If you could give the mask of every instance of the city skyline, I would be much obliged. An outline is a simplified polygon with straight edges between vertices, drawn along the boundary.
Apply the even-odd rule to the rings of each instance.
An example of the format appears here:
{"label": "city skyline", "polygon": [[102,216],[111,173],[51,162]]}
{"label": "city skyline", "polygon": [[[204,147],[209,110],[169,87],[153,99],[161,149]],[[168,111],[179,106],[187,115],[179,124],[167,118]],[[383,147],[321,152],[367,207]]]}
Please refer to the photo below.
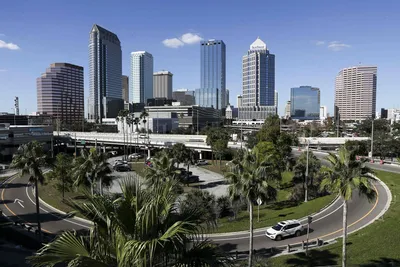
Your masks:
{"label": "city skyline", "polygon": [[[209,14],[211,18],[223,18],[223,22],[215,28],[215,22],[201,20],[202,5],[196,5],[196,14],[192,16],[184,14],[181,18],[189,21],[181,27],[176,21],[165,19],[177,15],[182,15],[176,7],[188,8],[188,4],[162,5],[168,12],[154,16],[149,16],[152,9],[150,4],[143,4],[143,12],[134,18],[128,16],[129,4],[111,6],[100,3],[95,6],[75,1],[55,7],[50,5],[40,9],[31,3],[24,5],[23,10],[35,10],[40,14],[47,14],[43,18],[29,15],[21,17],[21,5],[16,2],[4,4],[1,13],[3,21],[0,31],[0,39],[2,43],[0,50],[0,87],[5,93],[0,102],[6,111],[12,108],[14,95],[19,95],[21,110],[30,113],[37,110],[35,98],[35,78],[52,62],[68,62],[85,67],[85,105],[88,95],[87,31],[94,22],[114,31],[121,40],[123,52],[123,74],[129,73],[129,61],[128,52],[136,50],[149,50],[155,55],[155,69],[167,69],[174,73],[175,88],[198,88],[199,56],[197,45],[200,40],[215,37],[222,38],[229,48],[227,52],[227,86],[231,91],[231,95],[241,94],[241,71],[240,58],[245,47],[259,35],[279,59],[279,63],[276,67],[276,87],[279,94],[279,112],[282,116],[286,101],[290,99],[290,88],[298,84],[312,84],[323,89],[321,103],[333,111],[334,87],[335,77],[339,70],[360,63],[378,66],[380,70],[377,97],[377,108],[386,107],[395,107],[400,105],[392,95],[392,91],[399,82],[396,48],[394,44],[398,43],[398,37],[389,33],[400,26],[400,22],[394,12],[400,7],[399,3],[374,4],[370,3],[361,7],[353,3],[320,3],[314,1],[306,8],[294,2],[288,8],[275,3],[270,4],[267,18],[260,15],[260,10],[250,16],[240,13],[246,5],[237,3],[231,6],[229,18],[223,11],[224,6],[220,3],[214,5],[213,11]],[[67,23],[63,26],[64,37],[55,38],[60,29],[54,24],[49,24],[48,19],[59,18]],[[256,18],[253,24],[245,25],[231,15],[238,15],[243,20]],[[378,24],[366,19],[367,14],[378,14]],[[328,8],[332,17],[340,17],[340,20],[328,20],[324,14]],[[111,16],[99,16],[99,14],[119,14],[118,19]],[[362,24],[355,25],[351,23],[355,19],[362,20]],[[147,27],[135,27],[139,21],[145,23]],[[166,21],[162,29],[157,30],[160,21]],[[289,23],[288,18],[300,22],[295,24]],[[74,19],[66,16],[74,11]],[[29,39],[24,33],[27,29],[30,33]],[[278,15],[285,9],[285,17]],[[376,11],[387,10],[384,14]],[[372,34],[375,38],[366,38]],[[267,3],[260,3],[261,8]],[[294,41],[288,42],[289,37]]]}

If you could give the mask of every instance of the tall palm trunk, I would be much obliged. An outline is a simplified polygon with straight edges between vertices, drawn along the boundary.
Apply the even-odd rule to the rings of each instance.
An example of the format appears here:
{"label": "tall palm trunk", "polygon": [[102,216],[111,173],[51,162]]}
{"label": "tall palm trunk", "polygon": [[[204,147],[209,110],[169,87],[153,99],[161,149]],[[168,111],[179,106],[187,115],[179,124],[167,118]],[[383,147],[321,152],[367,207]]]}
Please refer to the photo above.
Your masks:
{"label": "tall palm trunk", "polygon": [[103,195],[102,181],[102,177],[100,177],[99,182],[100,186],[99,184],[100,194],[101,195]]}
{"label": "tall palm trunk", "polygon": [[249,213],[250,219],[249,218],[250,226],[250,230],[249,247],[249,252],[248,267],[252,267],[252,263],[253,249],[253,206],[251,200],[248,200],[249,209]]}
{"label": "tall palm trunk", "polygon": [[40,216],[39,199],[38,185],[38,181],[39,180],[35,179],[35,194],[36,208],[37,218],[37,222],[39,237],[40,243],[42,240],[42,236],[41,227]]}
{"label": "tall palm trunk", "polygon": [[343,203],[343,236],[342,253],[342,267],[346,267],[346,252],[347,234],[347,200],[344,200]]}

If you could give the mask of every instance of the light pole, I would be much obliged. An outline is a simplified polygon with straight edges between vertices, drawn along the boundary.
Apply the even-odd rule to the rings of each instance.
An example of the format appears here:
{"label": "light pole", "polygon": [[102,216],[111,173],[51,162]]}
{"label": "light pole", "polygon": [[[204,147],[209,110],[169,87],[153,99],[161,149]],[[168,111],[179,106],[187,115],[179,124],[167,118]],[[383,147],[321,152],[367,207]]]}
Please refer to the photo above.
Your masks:
{"label": "light pole", "polygon": [[373,164],[373,150],[374,134],[374,119],[372,119],[372,123],[371,138],[371,153],[370,151],[371,155],[371,161]]}
{"label": "light pole", "polygon": [[306,139],[307,144],[306,161],[306,165],[305,182],[305,201],[303,202],[307,202],[308,200],[308,180],[309,158],[309,141],[310,140]]}

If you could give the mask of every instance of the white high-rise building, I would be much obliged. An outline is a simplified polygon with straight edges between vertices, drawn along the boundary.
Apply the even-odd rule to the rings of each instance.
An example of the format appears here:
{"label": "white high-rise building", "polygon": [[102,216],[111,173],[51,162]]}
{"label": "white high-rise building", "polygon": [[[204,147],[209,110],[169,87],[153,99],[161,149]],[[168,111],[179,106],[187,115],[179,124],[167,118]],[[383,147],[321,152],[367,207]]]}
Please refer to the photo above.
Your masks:
{"label": "white high-rise building", "polygon": [[320,120],[322,121],[326,119],[327,119],[328,115],[327,114],[327,107],[325,106],[321,106],[320,109]]}
{"label": "white high-rise building", "polygon": [[275,99],[275,55],[270,53],[265,43],[258,37],[251,45],[246,55],[242,56],[242,72],[243,76],[242,85],[243,91],[242,96],[242,105],[239,109],[239,120],[246,120],[251,119],[263,120],[268,116],[276,114]]}
{"label": "white high-rise building", "polygon": [[130,89],[132,96],[132,103],[146,103],[148,98],[153,98],[153,55],[145,51],[131,52],[131,64],[130,85]]}
{"label": "white high-rise building", "polygon": [[[335,111],[338,111],[340,120],[363,120],[369,118],[374,117],[376,112],[376,101],[377,79],[377,67],[373,66],[357,66],[353,67],[342,69],[336,77],[335,90]],[[334,117],[338,117],[336,113]]]}
{"label": "white high-rise building", "polygon": [[241,107],[242,105],[242,95],[238,95],[237,98],[237,107]]}
{"label": "white high-rise building", "polygon": [[274,105],[278,110],[278,93],[279,92],[275,91],[274,100]]}
{"label": "white high-rise building", "polygon": [[286,119],[291,117],[291,102],[290,100],[288,101],[287,102],[285,106],[285,117]]}

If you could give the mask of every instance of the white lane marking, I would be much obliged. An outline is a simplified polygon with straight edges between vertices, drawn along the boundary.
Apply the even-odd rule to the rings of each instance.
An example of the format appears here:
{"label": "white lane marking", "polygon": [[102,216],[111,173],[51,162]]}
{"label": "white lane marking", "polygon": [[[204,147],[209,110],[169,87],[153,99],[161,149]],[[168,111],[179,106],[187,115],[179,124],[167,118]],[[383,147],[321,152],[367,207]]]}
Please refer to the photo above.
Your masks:
{"label": "white lane marking", "polygon": [[[89,229],[91,228],[91,227],[75,222],[61,217],[54,214],[55,213],[50,213],[50,212],[41,207],[39,207],[41,210],[49,214],[53,215],[53,216],[70,223],[73,224]],[[36,206],[36,204],[31,198],[28,192],[29,182],[26,187],[26,194],[31,202]],[[32,189],[32,193],[35,197],[35,195]]]}
{"label": "white lane marking", "polygon": [[14,200],[14,203],[18,203],[23,209],[24,207],[24,205],[22,204],[24,201],[17,198]]}
{"label": "white lane marking", "polygon": [[[210,238],[211,240],[216,241],[229,241],[233,240],[248,239],[248,236],[242,236],[244,237],[227,238],[222,239],[214,238]],[[340,206],[333,211],[325,215],[320,218],[319,218],[312,222],[314,222],[314,223],[327,217],[338,211],[343,206],[343,202]],[[265,236],[265,234],[263,233],[261,234],[257,234],[253,236],[254,238],[259,237]],[[306,226],[308,224],[303,224],[303,226]]]}

